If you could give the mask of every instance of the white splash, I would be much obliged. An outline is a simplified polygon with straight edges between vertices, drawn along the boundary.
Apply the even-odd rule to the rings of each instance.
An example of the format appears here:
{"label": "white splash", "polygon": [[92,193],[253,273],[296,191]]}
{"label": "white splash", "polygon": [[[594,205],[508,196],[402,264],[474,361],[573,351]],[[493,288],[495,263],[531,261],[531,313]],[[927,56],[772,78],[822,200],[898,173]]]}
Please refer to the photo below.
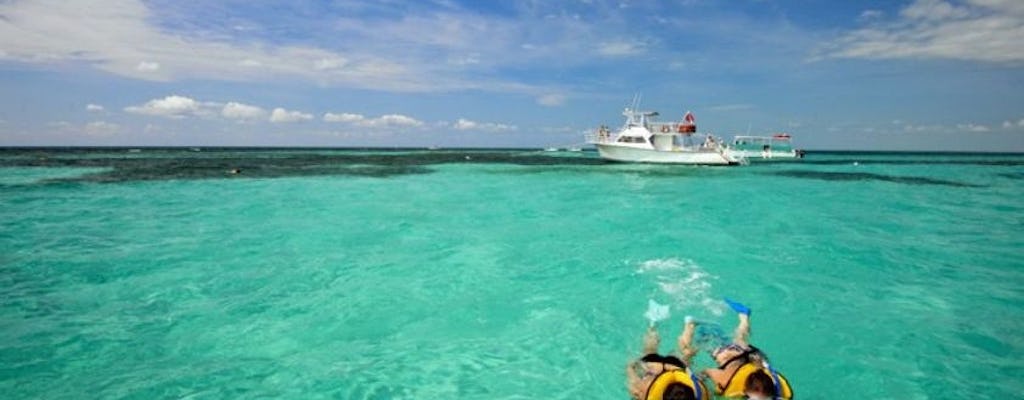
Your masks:
{"label": "white splash", "polygon": [[709,273],[694,261],[675,258],[649,260],[641,262],[636,273],[652,276],[655,284],[661,293],[661,297],[668,297],[672,306],[684,313],[696,316],[709,313],[720,317],[725,311],[720,298],[711,296],[712,288],[711,281],[718,278]]}

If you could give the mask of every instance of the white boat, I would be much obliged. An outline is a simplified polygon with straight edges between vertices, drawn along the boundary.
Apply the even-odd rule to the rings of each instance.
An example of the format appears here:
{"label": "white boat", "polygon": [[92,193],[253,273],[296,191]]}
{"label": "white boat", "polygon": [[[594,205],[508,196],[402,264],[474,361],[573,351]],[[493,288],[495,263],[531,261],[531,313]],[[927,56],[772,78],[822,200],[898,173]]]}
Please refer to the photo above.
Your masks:
{"label": "white boat", "polygon": [[803,158],[804,151],[793,147],[791,135],[784,133],[780,133],[769,136],[735,136],[729,147],[729,152],[734,155],[743,157],[749,160],[787,160]]}
{"label": "white boat", "polygon": [[595,145],[600,156],[604,159],[623,162],[689,164],[698,165],[737,165],[745,162],[741,156],[730,154],[719,138],[711,135],[697,132],[694,115],[688,111],[680,123],[659,123],[654,121],[654,117],[659,116],[657,112],[635,110],[635,100],[633,108],[627,108],[622,112],[626,119],[625,125],[614,135],[608,128],[603,126],[594,134],[586,135],[587,142]]}

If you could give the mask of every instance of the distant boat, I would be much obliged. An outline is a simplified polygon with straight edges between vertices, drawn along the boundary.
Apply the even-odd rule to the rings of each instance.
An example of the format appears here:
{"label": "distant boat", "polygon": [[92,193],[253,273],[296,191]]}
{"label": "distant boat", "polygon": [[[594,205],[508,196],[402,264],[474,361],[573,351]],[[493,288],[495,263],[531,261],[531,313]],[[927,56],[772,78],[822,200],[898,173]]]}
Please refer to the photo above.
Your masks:
{"label": "distant boat", "polygon": [[579,147],[574,147],[576,146],[567,148],[567,151],[572,152],[581,152],[583,148]]}
{"label": "distant boat", "polygon": [[600,127],[596,134],[587,135],[587,142],[595,145],[601,157],[608,160],[624,162],[684,164],[701,165],[737,165],[743,163],[742,156],[730,154],[719,139],[709,134],[697,133],[694,115],[688,111],[680,123],[660,123],[654,122],[657,112],[635,110],[638,102],[634,100],[633,106],[624,110],[622,115],[626,117],[625,125],[617,132],[613,133],[605,126]]}
{"label": "distant boat", "polygon": [[559,148],[555,147],[548,147],[544,149],[544,151],[549,152],[558,152],[559,150]]}
{"label": "distant boat", "polygon": [[754,161],[767,160],[790,160],[803,158],[804,151],[793,147],[791,134],[783,133],[779,133],[769,136],[753,136],[743,135],[735,136],[729,147],[729,153]]}

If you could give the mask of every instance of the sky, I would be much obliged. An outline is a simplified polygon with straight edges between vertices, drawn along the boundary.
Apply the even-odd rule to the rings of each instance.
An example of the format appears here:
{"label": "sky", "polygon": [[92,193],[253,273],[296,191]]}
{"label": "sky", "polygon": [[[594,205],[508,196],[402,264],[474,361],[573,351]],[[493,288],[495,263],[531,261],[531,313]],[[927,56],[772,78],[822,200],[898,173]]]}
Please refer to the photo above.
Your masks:
{"label": "sky", "polygon": [[659,111],[663,121],[680,120],[687,110],[694,112],[699,129],[728,139],[737,134],[791,133],[798,147],[815,150],[1024,151],[1024,0],[674,0],[367,1],[245,0],[6,0],[0,2],[0,146],[117,146],[540,147],[581,145],[585,134],[602,125],[621,126],[623,109],[638,95],[643,109]]}

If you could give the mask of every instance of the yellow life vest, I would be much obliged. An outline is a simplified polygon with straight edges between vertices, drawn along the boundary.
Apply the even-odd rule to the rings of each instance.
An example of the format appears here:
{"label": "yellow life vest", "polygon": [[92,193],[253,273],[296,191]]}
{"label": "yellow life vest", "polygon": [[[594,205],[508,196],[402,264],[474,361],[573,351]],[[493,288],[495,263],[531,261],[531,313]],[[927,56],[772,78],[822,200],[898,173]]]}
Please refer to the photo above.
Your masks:
{"label": "yellow life vest", "polygon": [[661,400],[667,387],[674,383],[680,383],[694,390],[697,399],[702,400],[710,400],[710,394],[705,385],[696,377],[683,370],[669,370],[663,372],[655,378],[649,387],[645,399],[648,400]]}
{"label": "yellow life vest", "polygon": [[780,390],[777,396],[786,399],[792,399],[793,395],[792,390],[787,379],[781,374],[770,370],[764,366],[757,363],[749,362],[740,367],[729,380],[721,394],[725,397],[745,397],[746,394],[744,388],[748,376],[758,370],[762,370],[771,377],[773,381]]}

